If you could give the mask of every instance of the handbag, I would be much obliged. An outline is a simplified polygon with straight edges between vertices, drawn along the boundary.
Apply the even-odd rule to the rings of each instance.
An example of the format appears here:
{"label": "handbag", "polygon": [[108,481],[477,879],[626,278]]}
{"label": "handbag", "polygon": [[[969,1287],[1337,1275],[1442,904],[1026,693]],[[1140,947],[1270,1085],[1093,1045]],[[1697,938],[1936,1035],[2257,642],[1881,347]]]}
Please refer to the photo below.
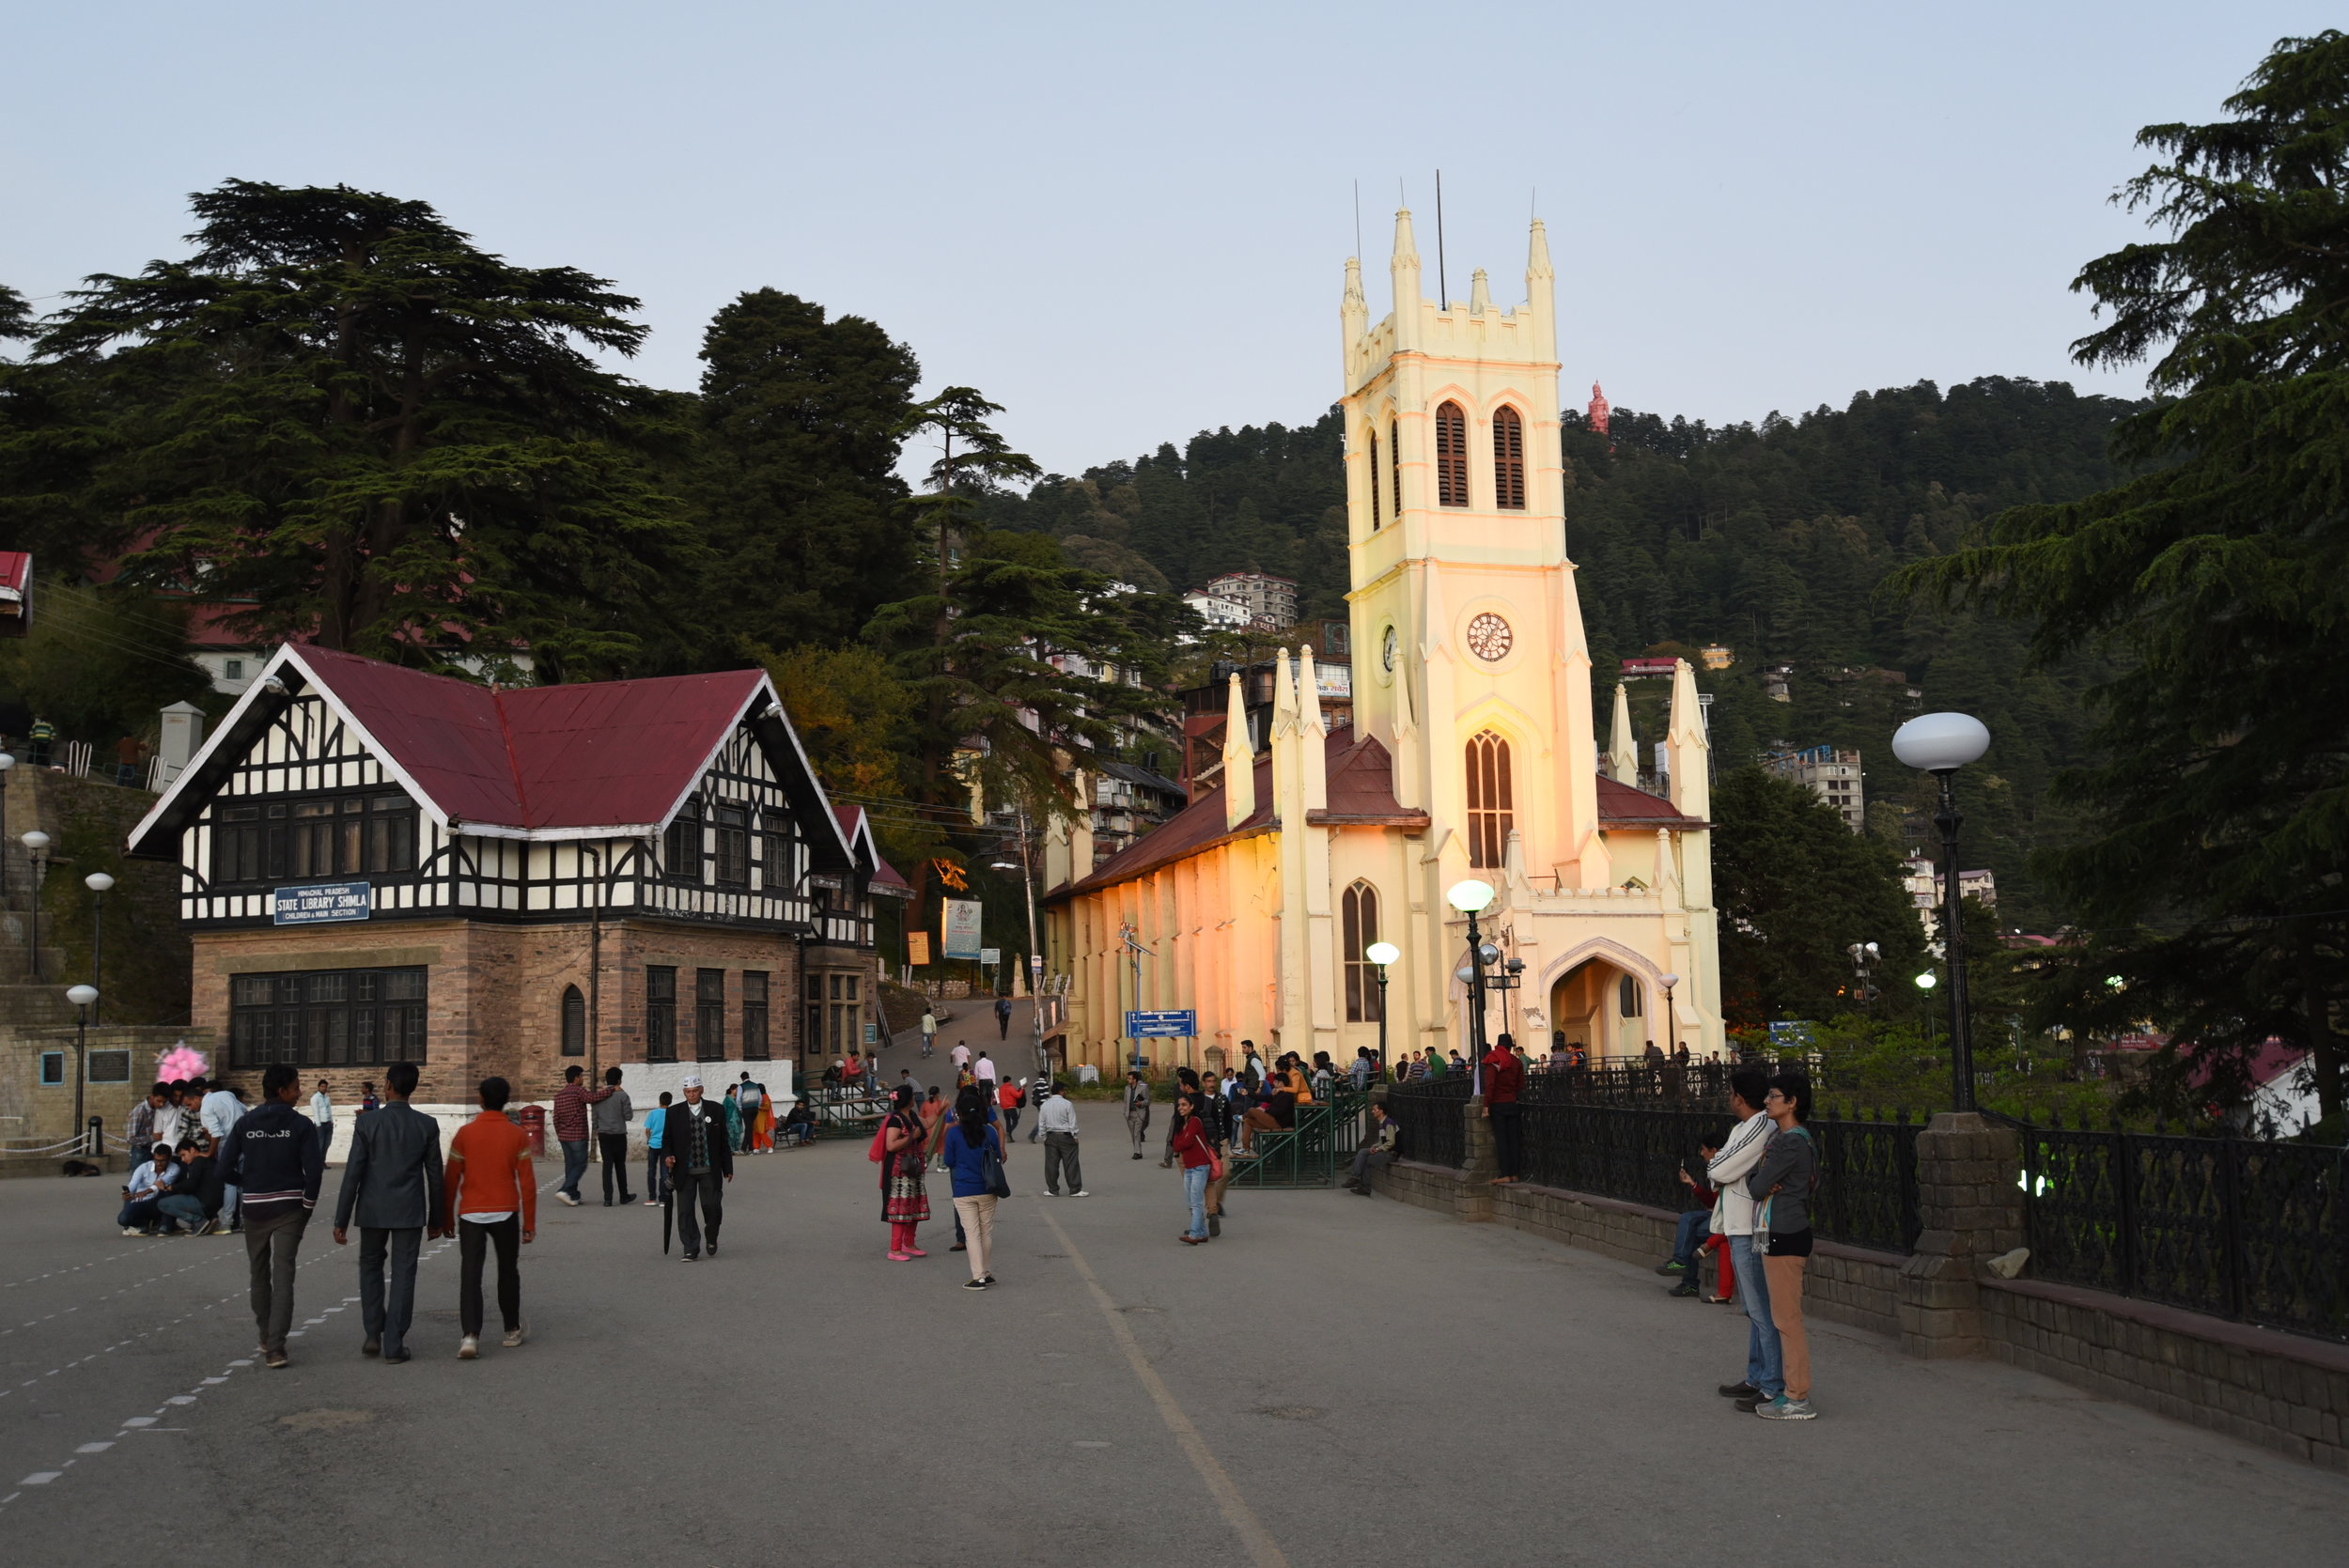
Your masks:
{"label": "handbag", "polygon": [[1007,1199],[1013,1194],[1001,1158],[997,1151],[997,1140],[991,1133],[982,1139],[981,1174],[987,1191],[999,1200]]}

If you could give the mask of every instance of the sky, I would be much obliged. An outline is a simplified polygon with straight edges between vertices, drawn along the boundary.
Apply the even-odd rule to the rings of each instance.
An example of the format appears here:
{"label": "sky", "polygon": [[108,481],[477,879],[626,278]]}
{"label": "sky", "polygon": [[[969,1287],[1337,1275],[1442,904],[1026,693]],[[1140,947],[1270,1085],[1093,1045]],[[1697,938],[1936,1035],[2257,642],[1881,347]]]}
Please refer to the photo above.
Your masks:
{"label": "sky", "polygon": [[2080,371],[2066,351],[2092,318],[2068,286],[2081,263],[2146,233],[2109,195],[2152,159],[2132,143],[2143,124],[2211,118],[2274,41],[2331,21],[2315,4],[1735,5],[1106,5],[476,4],[118,4],[14,8],[0,59],[0,278],[51,309],[80,278],[184,253],[188,194],[231,179],[358,186],[430,203],[484,246],[522,264],[580,266],[640,297],[652,337],[630,371],[660,387],[694,386],[701,328],[736,293],[770,286],[877,321],[918,354],[926,389],[971,384],[1004,406],[1003,433],[1050,472],[1072,473],[1224,425],[1311,422],[1339,396],[1339,290],[1359,219],[1373,315],[1383,314],[1393,208],[1408,196],[1435,289],[1435,170],[1443,171],[1444,254],[1455,299],[1483,265],[1502,305],[1520,298],[1528,216],[1545,217],[1557,267],[1563,400],[1579,407],[1596,380],[1617,406],[1723,423],[1844,403],[1859,390],[1999,374],[2134,395],[2136,374]]}

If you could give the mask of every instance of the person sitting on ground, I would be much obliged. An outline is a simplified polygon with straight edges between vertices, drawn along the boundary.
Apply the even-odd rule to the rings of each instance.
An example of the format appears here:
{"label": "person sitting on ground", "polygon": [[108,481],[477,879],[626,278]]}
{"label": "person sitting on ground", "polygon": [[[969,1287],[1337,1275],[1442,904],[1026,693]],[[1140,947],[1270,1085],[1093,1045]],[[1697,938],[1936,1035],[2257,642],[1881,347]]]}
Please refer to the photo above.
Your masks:
{"label": "person sitting on ground", "polygon": [[157,1142],[149,1151],[149,1159],[132,1171],[121,1191],[125,1201],[117,1220],[124,1235],[154,1236],[162,1234],[161,1199],[170,1193],[180,1173],[170,1146]]}
{"label": "person sitting on ground", "polygon": [[1363,1197],[1373,1196],[1368,1178],[1372,1170],[1389,1165],[1397,1156],[1400,1129],[1382,1103],[1373,1103],[1370,1109],[1370,1122],[1364,1140],[1355,1154],[1345,1188]]}
{"label": "person sitting on ground", "polygon": [[814,1142],[817,1130],[816,1119],[805,1099],[794,1099],[782,1127],[783,1141],[787,1144],[805,1144]]}
{"label": "person sitting on ground", "polygon": [[171,1192],[160,1199],[159,1211],[165,1219],[183,1227],[187,1234],[205,1235],[217,1232],[224,1193],[224,1179],[221,1164],[209,1147],[191,1137],[182,1137],[175,1152],[181,1172]]}
{"label": "person sitting on ground", "polygon": [[1699,1254],[1711,1241],[1711,1223],[1717,1196],[1705,1177],[1705,1166],[1719,1151],[1721,1141],[1717,1136],[1701,1140],[1695,1158],[1684,1160],[1675,1176],[1688,1194],[1687,1204],[1677,1222],[1673,1250],[1669,1260],[1656,1268],[1658,1275],[1682,1275],[1681,1281],[1668,1293],[1676,1296],[1693,1296],[1702,1293],[1697,1281]]}

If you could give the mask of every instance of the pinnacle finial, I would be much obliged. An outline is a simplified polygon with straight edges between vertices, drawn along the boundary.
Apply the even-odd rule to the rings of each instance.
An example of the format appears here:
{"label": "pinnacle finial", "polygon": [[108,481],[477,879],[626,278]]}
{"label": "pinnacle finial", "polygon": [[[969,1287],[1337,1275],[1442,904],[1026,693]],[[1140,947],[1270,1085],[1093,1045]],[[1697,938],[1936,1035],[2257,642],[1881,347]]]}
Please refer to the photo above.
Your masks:
{"label": "pinnacle finial", "polygon": [[1365,301],[1359,257],[1349,256],[1346,261],[1344,302],[1348,306],[1363,305]]}
{"label": "pinnacle finial", "polygon": [[1473,272],[1469,311],[1470,315],[1482,315],[1490,309],[1491,302],[1487,275],[1484,269],[1479,268]]}
{"label": "pinnacle finial", "polygon": [[1396,211],[1393,249],[1393,264],[1398,267],[1407,265],[1416,268],[1419,263],[1410,212],[1407,207]]}
{"label": "pinnacle finial", "polygon": [[1553,278],[1554,274],[1547,241],[1545,223],[1536,218],[1531,225],[1527,274],[1529,278]]}

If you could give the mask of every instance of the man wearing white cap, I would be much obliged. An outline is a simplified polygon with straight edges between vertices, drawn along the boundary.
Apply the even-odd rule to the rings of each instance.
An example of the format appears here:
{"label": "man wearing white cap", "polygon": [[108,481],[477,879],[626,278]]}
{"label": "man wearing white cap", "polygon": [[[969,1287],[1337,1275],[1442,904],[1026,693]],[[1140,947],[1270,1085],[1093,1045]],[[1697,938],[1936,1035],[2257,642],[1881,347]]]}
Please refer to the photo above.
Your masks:
{"label": "man wearing white cap", "polygon": [[[708,1253],[714,1260],[723,1216],[723,1184],[733,1179],[732,1154],[723,1112],[703,1100],[703,1081],[697,1074],[687,1074],[681,1080],[684,1101],[667,1109],[661,1138],[664,1163],[672,1175],[677,1232],[684,1261],[695,1261],[701,1253],[706,1228]],[[695,1216],[698,1199],[700,1222]]]}

